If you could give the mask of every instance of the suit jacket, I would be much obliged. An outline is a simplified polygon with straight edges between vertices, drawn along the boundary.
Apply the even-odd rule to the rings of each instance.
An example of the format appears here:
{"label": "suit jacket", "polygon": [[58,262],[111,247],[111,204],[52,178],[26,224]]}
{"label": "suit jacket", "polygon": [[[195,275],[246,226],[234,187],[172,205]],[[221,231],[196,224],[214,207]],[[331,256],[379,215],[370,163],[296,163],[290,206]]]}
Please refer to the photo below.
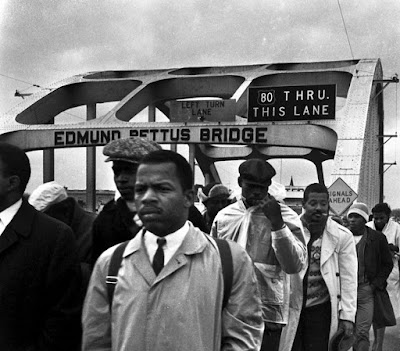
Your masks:
{"label": "suit jacket", "polygon": [[75,242],[71,229],[63,223],[37,211],[24,200],[22,206],[0,237],[0,350],[4,351],[8,350],[12,351],[25,350],[33,351],[46,350],[71,350],[79,345],[80,331],[80,325],[79,321],[81,305],[79,290],[81,282],[80,272]]}

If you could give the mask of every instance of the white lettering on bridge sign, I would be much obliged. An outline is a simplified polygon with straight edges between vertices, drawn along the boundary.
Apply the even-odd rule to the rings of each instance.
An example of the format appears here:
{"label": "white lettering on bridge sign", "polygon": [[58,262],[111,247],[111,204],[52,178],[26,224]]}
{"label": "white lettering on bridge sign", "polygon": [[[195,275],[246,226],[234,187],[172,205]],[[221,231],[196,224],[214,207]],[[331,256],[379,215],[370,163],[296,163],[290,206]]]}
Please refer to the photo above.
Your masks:
{"label": "white lettering on bridge sign", "polygon": [[273,121],[311,120],[331,119],[335,119],[336,97],[336,85],[331,84],[325,85],[287,86],[281,87],[249,87],[248,92],[248,122]]}
{"label": "white lettering on bridge sign", "polygon": [[342,215],[353,202],[357,198],[357,194],[340,178],[339,178],[328,188],[329,194],[330,209],[337,215]]}

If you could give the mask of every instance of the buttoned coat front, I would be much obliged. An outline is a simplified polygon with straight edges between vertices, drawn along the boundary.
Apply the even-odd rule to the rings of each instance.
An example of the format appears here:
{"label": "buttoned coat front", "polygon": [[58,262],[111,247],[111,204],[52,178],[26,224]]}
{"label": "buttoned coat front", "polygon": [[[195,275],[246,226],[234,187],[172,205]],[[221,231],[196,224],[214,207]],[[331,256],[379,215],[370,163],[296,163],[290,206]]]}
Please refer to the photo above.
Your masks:
{"label": "buttoned coat front", "polygon": [[[339,319],[355,322],[355,317],[357,306],[357,281],[358,263],[354,240],[351,232],[328,217],[325,229],[322,236],[320,270],[329,292],[331,305],[331,316],[330,339],[337,330]],[[303,303],[303,280],[307,267],[298,274],[294,274],[290,276],[291,282],[291,287],[289,317],[289,322],[283,330],[279,350],[284,351],[291,350],[292,345],[296,334]],[[306,240],[308,244],[311,235],[305,227]]]}
{"label": "buttoned coat front", "polygon": [[83,350],[148,351],[176,351],[199,350],[206,351],[229,350],[259,350],[263,331],[260,303],[257,291],[256,279],[250,258],[243,249],[234,243],[229,242],[233,258],[233,278],[232,291],[226,308],[222,311],[223,289],[224,285],[220,257],[217,249],[206,235],[190,224],[190,229],[180,247],[157,277],[154,273],[143,242],[143,230],[130,241],[125,250],[113,299],[111,313],[109,307],[106,283],[110,258],[115,250],[115,246],[104,252],[97,261],[90,282],[83,310]]}

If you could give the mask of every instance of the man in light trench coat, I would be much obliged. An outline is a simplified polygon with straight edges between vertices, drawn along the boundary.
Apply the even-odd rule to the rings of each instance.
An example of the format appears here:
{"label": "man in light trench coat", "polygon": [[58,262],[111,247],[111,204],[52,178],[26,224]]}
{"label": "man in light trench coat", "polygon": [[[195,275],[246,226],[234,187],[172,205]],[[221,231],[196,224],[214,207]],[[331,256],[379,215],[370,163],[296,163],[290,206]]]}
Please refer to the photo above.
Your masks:
{"label": "man in light trench coat", "polygon": [[357,304],[357,255],[352,233],[329,217],[329,194],[327,188],[321,184],[315,183],[308,186],[305,190],[303,198],[303,213],[301,217],[304,227],[308,252],[308,266],[299,273],[290,276],[291,292],[290,299],[289,322],[282,332],[280,351],[327,351],[330,339],[340,328],[346,338],[354,338],[353,333]]}
{"label": "man in light trench coat", "polygon": [[224,309],[223,306],[224,285],[220,255],[213,239],[188,222],[188,211],[194,200],[192,170],[187,161],[178,154],[164,149],[149,153],[139,164],[135,186],[135,201],[137,210],[144,227],[126,246],[119,272],[111,309],[107,297],[106,279],[109,263],[115,247],[110,248],[101,255],[94,268],[83,311],[83,350],[153,351],[224,350],[259,350],[263,331],[263,323],[256,279],[251,260],[244,249],[230,241],[229,246],[233,260],[232,292]]}

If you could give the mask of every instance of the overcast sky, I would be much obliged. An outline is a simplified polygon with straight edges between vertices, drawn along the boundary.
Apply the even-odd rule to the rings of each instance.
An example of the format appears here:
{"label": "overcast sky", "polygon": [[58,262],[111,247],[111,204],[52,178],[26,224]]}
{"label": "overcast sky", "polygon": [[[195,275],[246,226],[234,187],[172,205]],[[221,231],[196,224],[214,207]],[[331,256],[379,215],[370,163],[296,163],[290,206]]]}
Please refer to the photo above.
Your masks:
{"label": "overcast sky", "polygon": [[[38,91],[34,84],[44,87],[73,75],[91,71],[148,69],[193,66],[242,65],[267,63],[344,60],[354,58],[381,58],[385,78],[390,78],[400,71],[400,22],[400,0],[341,0],[340,4],[348,33],[347,38],[337,0],[283,0],[279,1],[265,0],[182,0],[178,1],[144,0],[127,1],[107,0],[100,1],[56,0],[0,0],[0,115],[22,101],[13,95],[16,89],[26,93]],[[399,114],[396,97],[396,84],[391,84],[385,90],[385,104],[386,134],[396,133],[398,128],[396,120]],[[56,180],[71,188],[84,187],[84,176],[77,185],[65,171],[64,162],[62,167],[56,165]],[[386,144],[385,162],[396,162],[399,156],[399,140],[393,139]],[[400,174],[400,164],[390,168],[385,174],[385,183],[397,185]],[[400,207],[400,188],[395,192],[386,186],[386,200],[394,207]],[[34,172],[30,188],[37,186],[41,179],[38,175],[41,166],[35,156],[31,156]],[[105,167],[105,172],[98,181],[98,187],[103,188],[112,185],[111,175]],[[60,158],[68,159],[70,155],[63,154]],[[81,167],[77,171],[85,175]],[[67,166],[73,170],[74,165]]]}

